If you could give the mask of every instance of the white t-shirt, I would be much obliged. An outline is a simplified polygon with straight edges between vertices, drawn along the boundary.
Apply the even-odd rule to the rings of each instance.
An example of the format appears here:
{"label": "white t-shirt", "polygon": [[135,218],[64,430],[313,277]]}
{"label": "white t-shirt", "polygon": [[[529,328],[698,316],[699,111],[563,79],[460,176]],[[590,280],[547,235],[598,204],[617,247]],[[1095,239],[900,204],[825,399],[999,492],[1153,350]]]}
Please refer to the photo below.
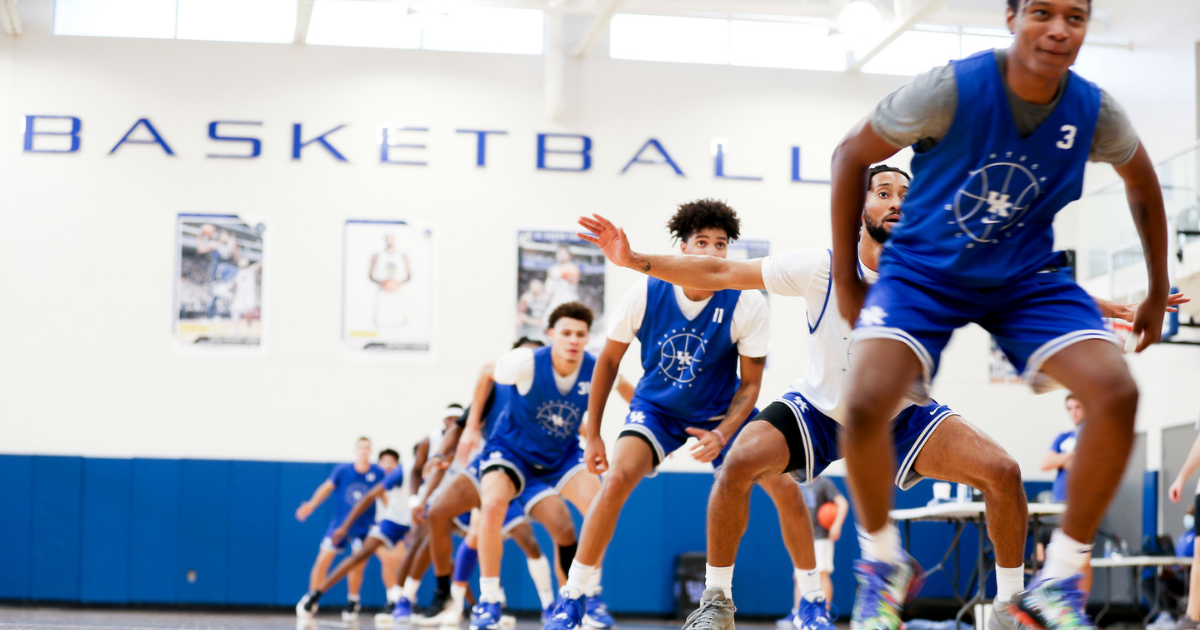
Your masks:
{"label": "white t-shirt", "polygon": [[[755,358],[766,356],[769,338],[769,312],[765,298],[758,291],[742,291],[732,316],[730,329],[731,339],[738,346],[739,355]],[[648,300],[648,278],[642,278],[627,291],[609,321],[608,338],[621,343],[630,343],[635,339],[643,321]],[[678,306],[685,317],[692,321],[706,306],[711,298],[700,301],[692,301],[685,296],[682,287],[674,286],[674,292]]]}
{"label": "white t-shirt", "polygon": [[402,482],[391,489],[385,491],[387,498],[386,506],[377,506],[377,521],[388,520],[399,524],[411,526],[411,509],[408,504],[409,499],[411,495],[409,481],[411,477],[414,462],[410,457],[399,464],[405,470]]}
{"label": "white t-shirt", "polygon": [[[852,327],[839,315],[836,293],[832,286],[831,251],[823,249],[801,249],[762,259],[762,274],[765,287],[771,294],[805,297],[807,320],[806,325],[809,332],[809,360],[802,377],[793,382],[792,387],[823,413],[839,423],[843,421],[845,413],[844,391],[847,385]],[[859,267],[867,283],[873,283],[878,277],[878,273],[867,268],[860,262]]]}
{"label": "white t-shirt", "polygon": [[[535,373],[535,360],[532,348],[518,348],[503,354],[496,363],[493,374],[494,381],[498,384],[516,386],[519,394],[524,395],[529,392],[533,384]],[[564,395],[573,388],[582,367],[583,360],[573,373],[564,377],[553,371],[559,393]]]}

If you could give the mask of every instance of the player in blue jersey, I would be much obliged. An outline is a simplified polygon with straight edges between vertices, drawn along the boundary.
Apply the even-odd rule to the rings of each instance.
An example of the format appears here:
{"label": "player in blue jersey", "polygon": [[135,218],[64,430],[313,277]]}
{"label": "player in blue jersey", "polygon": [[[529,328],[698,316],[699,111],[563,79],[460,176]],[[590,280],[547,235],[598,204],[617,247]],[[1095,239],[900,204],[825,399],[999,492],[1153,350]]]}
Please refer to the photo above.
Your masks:
{"label": "player in blue jersey", "polygon": [[[397,546],[403,547],[403,540],[410,528],[405,512],[409,510],[407,503],[401,501],[398,491],[402,492],[405,479],[404,465],[399,465],[399,454],[391,449],[385,449],[379,456],[380,466],[387,472],[382,480],[361,497],[329,537],[335,546],[348,537],[353,525],[358,522],[360,516],[375,508],[377,499],[386,501],[384,517],[372,526],[361,546],[339,564],[323,581],[317,588],[307,593],[296,606],[297,615],[302,618],[311,618],[318,608],[320,597],[355,569],[363,565],[377,552],[390,551]],[[389,569],[385,566],[385,575]]]}
{"label": "player in blue jersey", "polygon": [[[471,630],[497,630],[501,611],[499,575],[502,550],[502,526],[511,502],[518,503],[526,513],[546,526],[558,549],[561,564],[568,567],[575,554],[576,540],[565,498],[585,513],[599,489],[599,478],[587,474],[579,439],[596,359],[585,351],[593,315],[590,309],[579,302],[567,302],[555,308],[548,317],[550,346],[534,350],[516,349],[502,356],[495,365],[494,380],[504,397],[504,407],[491,436],[471,465],[478,470],[481,500],[479,540],[480,602],[472,609]],[[459,442],[459,454],[470,453],[483,440],[477,418],[472,416]]]}
{"label": "player in blue jersey", "polygon": [[[1166,221],[1162,196],[1152,164],[1123,112],[1104,91],[1070,71],[1085,36],[1091,9],[1089,0],[1010,0],[1007,19],[1015,38],[1009,49],[983,52],[924,74],[890,95],[842,140],[832,160],[833,270],[841,316],[856,326],[846,425],[840,441],[859,524],[865,531],[864,552],[875,559],[856,566],[860,586],[851,626],[881,630],[897,629],[911,572],[888,519],[894,457],[887,423],[905,398],[925,401],[942,352],[954,330],[974,321],[990,332],[1013,364],[1038,392],[1060,383],[1076,394],[1089,412],[1089,425],[1079,441],[1062,527],[1053,534],[1045,565],[1026,591],[1013,597],[1010,609],[1023,622],[1052,630],[1090,628],[1077,582],[1100,520],[1122,475],[1131,445],[1139,390],[1092,300],[1076,285],[1052,243],[1054,214],[1081,195],[1085,163],[1090,159],[1112,163],[1122,179],[1143,246],[1149,278],[1146,298],[1134,315],[1133,334],[1139,351],[1158,341],[1168,296]],[[859,275],[856,251],[867,168],[911,144],[914,179],[905,206],[905,217],[883,251],[879,280],[869,289]]]}
{"label": "player in blue jersey", "polygon": [[[356,442],[354,463],[336,465],[328,479],[320,485],[309,500],[302,503],[295,513],[296,519],[302,522],[332,494],[334,513],[321,544],[319,553],[310,574],[310,592],[319,589],[333,560],[348,547],[355,552],[359,550],[374,521],[374,504],[351,523],[346,536],[339,541],[334,540],[333,533],[342,525],[352,508],[378,482],[385,476],[384,470],[370,462],[371,444],[369,438],[363,437]],[[361,606],[360,599],[364,565],[360,566],[348,574],[348,604],[342,616],[348,619],[355,618]]]}
{"label": "player in blue jersey", "polygon": [[[613,536],[622,506],[642,479],[653,474],[664,459],[693,436],[698,440],[691,453],[697,460],[719,468],[744,422],[753,415],[761,385],[769,333],[769,316],[764,297],[757,292],[699,290],[648,277],[627,292],[610,323],[608,339],[597,364],[589,410],[586,460],[592,473],[609,471],[609,462],[599,431],[607,397],[622,358],[635,338],[640,342],[644,376],[639,380],[623,430],[617,440],[611,469],[595,504],[585,518],[578,552],[547,630],[574,630],[582,625],[598,628],[611,626],[611,618],[595,601],[596,587],[590,583],[599,572],[602,555]],[[725,258],[728,245],[740,235],[740,221],[735,211],[722,202],[707,199],[681,204],[667,225],[684,255]],[[790,551],[804,517],[803,498],[797,483],[782,474],[759,481],[775,503]]]}

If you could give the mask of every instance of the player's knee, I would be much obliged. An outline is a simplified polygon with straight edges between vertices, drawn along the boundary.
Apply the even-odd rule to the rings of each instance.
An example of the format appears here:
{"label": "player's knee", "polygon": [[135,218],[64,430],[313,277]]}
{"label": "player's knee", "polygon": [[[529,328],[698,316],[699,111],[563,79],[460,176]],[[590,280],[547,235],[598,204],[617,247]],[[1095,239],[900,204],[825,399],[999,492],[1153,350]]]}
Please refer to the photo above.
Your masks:
{"label": "player's knee", "polygon": [[995,458],[984,466],[982,472],[984,476],[979,487],[986,492],[991,493],[1013,492],[1022,493],[1022,474],[1019,464],[1005,452],[1001,457]]}
{"label": "player's knee", "polygon": [[607,498],[612,499],[622,500],[628,496],[636,486],[640,480],[641,476],[633,473],[626,469],[618,467],[613,469],[609,476],[603,482],[601,491]]}
{"label": "player's knee", "polygon": [[762,476],[760,461],[742,449],[733,449],[728,455],[716,473],[716,482],[723,487],[748,489]]}
{"label": "player's knee", "polygon": [[843,435],[855,434],[883,426],[896,405],[896,401],[889,401],[877,392],[866,390],[861,390],[848,397]]}
{"label": "player's knee", "polygon": [[1098,385],[1095,392],[1083,399],[1085,413],[1092,418],[1101,418],[1106,416],[1120,423],[1122,427],[1132,430],[1136,413],[1139,397],[1139,391],[1136,383],[1128,372],[1122,372],[1114,375]]}

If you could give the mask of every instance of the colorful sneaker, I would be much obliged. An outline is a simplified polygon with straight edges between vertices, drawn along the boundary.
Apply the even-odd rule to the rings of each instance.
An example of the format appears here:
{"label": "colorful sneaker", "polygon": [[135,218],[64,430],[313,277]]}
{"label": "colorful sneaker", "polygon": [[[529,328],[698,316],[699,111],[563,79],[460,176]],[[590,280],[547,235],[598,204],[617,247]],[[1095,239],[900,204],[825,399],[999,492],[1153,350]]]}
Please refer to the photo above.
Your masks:
{"label": "colorful sneaker", "polygon": [[735,630],[734,615],[736,608],[732,600],[727,600],[722,589],[718,588],[712,588],[703,591],[699,607],[688,616],[682,630]]}
{"label": "colorful sneaker", "polygon": [[831,619],[823,597],[812,600],[802,598],[799,604],[795,618],[794,625],[796,630],[834,630],[835,627]]}
{"label": "colorful sneaker", "polygon": [[392,612],[393,623],[408,623],[412,617],[413,609],[411,601],[403,596],[396,602]]}
{"label": "colorful sneaker", "polygon": [[481,602],[472,608],[470,626],[471,630],[499,630],[501,619],[501,606],[499,602]]}
{"label": "colorful sneaker", "polygon": [[597,593],[585,597],[585,614],[583,620],[583,624],[588,627],[597,630],[609,630],[615,627],[615,620],[608,612],[606,603],[600,596],[600,591],[595,592]]}
{"label": "colorful sneaker", "polygon": [[553,616],[555,607],[556,607],[560,598],[556,597],[554,601],[547,607],[543,609],[541,616],[541,621],[544,627],[548,623]]}
{"label": "colorful sneaker", "polygon": [[346,607],[341,614],[341,618],[345,621],[352,621],[357,620],[362,607],[360,600],[348,600]]}
{"label": "colorful sneaker", "polygon": [[919,566],[907,553],[900,551],[900,561],[896,564],[859,560],[855,564],[855,572],[859,586],[851,621],[851,630],[898,630],[901,626],[900,614],[905,601],[915,596],[923,584],[924,576]]}
{"label": "colorful sneaker", "polygon": [[997,599],[993,604],[993,609],[987,623],[987,630],[1031,630],[1030,628],[1016,619],[1009,611],[1010,602],[1005,602]]}
{"label": "colorful sneaker", "polygon": [[794,608],[788,615],[775,621],[775,626],[783,630],[791,630],[794,626],[796,615],[796,611]]}
{"label": "colorful sneaker", "polygon": [[544,630],[577,630],[581,627],[585,613],[584,597],[572,598],[560,595],[551,611],[550,618],[544,625]]}
{"label": "colorful sneaker", "polygon": [[295,607],[296,614],[299,619],[307,620],[313,618],[318,609],[318,603],[313,592],[308,592],[302,598]]}
{"label": "colorful sneaker", "polygon": [[1077,574],[1065,579],[1050,579],[1036,576],[1027,590],[1014,596],[1008,610],[1017,621],[1025,625],[1046,630],[1091,630],[1093,625],[1085,610],[1086,594],[1078,588],[1082,575]]}

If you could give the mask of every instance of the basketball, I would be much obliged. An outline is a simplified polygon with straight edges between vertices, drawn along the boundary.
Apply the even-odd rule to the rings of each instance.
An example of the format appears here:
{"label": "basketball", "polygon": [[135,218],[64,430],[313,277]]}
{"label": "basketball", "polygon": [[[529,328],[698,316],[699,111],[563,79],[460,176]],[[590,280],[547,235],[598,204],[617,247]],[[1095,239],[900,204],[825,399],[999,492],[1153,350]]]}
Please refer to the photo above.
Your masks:
{"label": "basketball", "polygon": [[818,524],[825,530],[830,530],[836,519],[838,511],[836,504],[832,502],[828,502],[821,505],[818,510],[817,515]]}

